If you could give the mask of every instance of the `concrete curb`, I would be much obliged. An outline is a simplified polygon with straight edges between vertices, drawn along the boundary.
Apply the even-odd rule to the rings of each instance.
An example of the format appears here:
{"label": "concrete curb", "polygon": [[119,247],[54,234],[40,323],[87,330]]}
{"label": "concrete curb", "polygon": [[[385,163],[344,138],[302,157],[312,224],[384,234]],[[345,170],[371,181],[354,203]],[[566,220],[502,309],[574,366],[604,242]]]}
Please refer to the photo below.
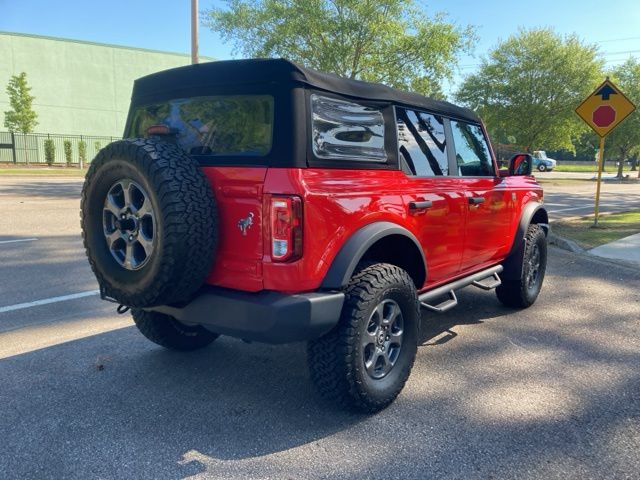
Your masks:
{"label": "concrete curb", "polygon": [[562,249],[567,250],[574,253],[586,253],[586,250],[581,247],[575,242],[571,240],[561,237],[550,231],[548,238],[549,243],[558,247]]}
{"label": "concrete curb", "polygon": [[579,246],[576,242],[557,235],[552,232],[550,232],[548,236],[548,243],[561,249],[572,252],[572,253],[581,254],[594,260],[602,262],[603,264],[610,263],[623,267],[631,268],[635,271],[637,271],[638,263],[624,260],[607,257],[603,257],[593,254]]}

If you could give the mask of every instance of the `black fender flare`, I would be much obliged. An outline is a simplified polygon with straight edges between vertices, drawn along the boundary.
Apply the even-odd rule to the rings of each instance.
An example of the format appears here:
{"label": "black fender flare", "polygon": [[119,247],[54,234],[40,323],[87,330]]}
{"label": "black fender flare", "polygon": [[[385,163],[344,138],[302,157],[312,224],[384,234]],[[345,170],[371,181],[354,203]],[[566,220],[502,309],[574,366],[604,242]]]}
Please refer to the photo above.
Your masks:
{"label": "black fender flare", "polygon": [[423,282],[426,277],[426,259],[422,247],[415,235],[405,228],[393,222],[381,221],[366,225],[355,232],[347,239],[334,259],[321,284],[322,289],[332,290],[344,288],[348,283],[358,264],[367,252],[375,243],[384,238],[393,235],[399,235],[407,238],[415,245],[422,259],[422,266],[424,273]]}
{"label": "black fender flare", "polygon": [[547,236],[549,232],[548,214],[543,204],[536,201],[532,201],[527,203],[522,212],[515,234],[511,249],[503,264],[504,269],[500,276],[505,280],[516,280],[520,278],[523,265],[525,240],[525,236],[528,228],[531,223],[539,224],[543,229]]}

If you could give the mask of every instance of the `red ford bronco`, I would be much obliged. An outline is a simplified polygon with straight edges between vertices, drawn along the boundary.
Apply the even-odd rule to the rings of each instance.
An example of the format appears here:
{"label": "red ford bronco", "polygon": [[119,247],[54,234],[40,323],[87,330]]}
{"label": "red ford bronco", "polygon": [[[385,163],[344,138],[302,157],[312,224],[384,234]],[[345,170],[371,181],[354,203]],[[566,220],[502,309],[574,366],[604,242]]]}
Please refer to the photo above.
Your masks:
{"label": "red ford bronco", "polygon": [[284,60],[243,60],[208,63],[178,68],[143,77],[135,82],[124,140],[109,144],[93,160],[83,188],[81,209],[84,245],[104,298],[130,308],[137,328],[150,340],[170,349],[189,350],[205,347],[221,335],[272,343],[307,341],[311,378],[322,395],[352,409],[374,413],[390,404],[404,387],[416,355],[422,308],[440,313],[457,305],[456,290],[470,285],[487,290],[495,289],[499,300],[510,307],[525,308],[534,303],[540,291],[546,268],[548,219],[541,188],[531,175],[532,157],[524,154],[513,157],[508,170],[499,170],[484,126],[472,111],[447,103],[373,84],[313,71]]}

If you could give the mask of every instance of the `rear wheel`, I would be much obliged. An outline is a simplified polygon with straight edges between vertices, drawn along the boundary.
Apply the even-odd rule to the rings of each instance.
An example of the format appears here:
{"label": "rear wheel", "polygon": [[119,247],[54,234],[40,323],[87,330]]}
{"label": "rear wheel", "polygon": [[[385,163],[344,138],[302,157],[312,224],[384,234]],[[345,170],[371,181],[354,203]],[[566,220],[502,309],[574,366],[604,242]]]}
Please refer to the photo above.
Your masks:
{"label": "rear wheel", "polygon": [[395,399],[402,389],[410,373],[416,354],[420,314],[416,288],[407,272],[393,265],[380,263],[366,266],[353,276],[347,288],[345,302],[339,323],[330,333],[308,344],[308,358],[311,378],[323,396],[347,408],[370,413],[383,409]]}
{"label": "rear wheel", "polygon": [[517,308],[526,308],[532,305],[536,300],[540,292],[543,282],[546,269],[547,257],[547,243],[545,233],[539,225],[533,224],[528,227],[525,239],[525,244],[520,278],[512,281],[506,281],[496,288],[496,294],[499,300],[504,304],[510,307]]}
{"label": "rear wheel", "polygon": [[539,166],[537,167],[540,172],[545,172],[547,168],[546,165],[545,165],[541,163],[541,164],[537,165]]}
{"label": "rear wheel", "polygon": [[183,351],[189,351],[199,349],[205,347],[214,341],[219,336],[200,326],[189,326],[182,323],[170,316],[156,312],[152,312],[136,309],[132,309],[132,316],[137,327],[146,338],[159,345],[169,349]]}

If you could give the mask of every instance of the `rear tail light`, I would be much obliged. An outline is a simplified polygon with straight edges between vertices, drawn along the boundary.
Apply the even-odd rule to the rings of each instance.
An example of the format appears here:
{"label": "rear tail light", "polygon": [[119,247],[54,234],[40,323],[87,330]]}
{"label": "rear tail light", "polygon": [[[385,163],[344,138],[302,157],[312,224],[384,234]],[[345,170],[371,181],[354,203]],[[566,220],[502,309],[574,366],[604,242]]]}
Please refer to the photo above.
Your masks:
{"label": "rear tail light", "polygon": [[296,260],[302,256],[302,201],[299,197],[293,196],[273,196],[271,199],[270,216],[271,220],[271,256],[274,261],[281,262]]}

